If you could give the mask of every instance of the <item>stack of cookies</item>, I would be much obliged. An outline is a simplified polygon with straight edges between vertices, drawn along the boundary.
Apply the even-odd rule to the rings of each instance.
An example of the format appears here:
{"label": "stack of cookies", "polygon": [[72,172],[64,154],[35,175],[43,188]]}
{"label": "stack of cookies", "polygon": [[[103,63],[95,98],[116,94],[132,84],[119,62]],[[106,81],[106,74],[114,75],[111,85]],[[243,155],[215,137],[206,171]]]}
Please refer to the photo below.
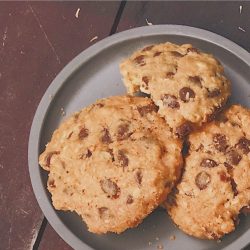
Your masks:
{"label": "stack of cookies", "polygon": [[[218,239],[235,229],[239,213],[249,210],[250,200],[250,121],[250,111],[238,105],[224,108],[230,94],[230,84],[219,61],[211,55],[202,52],[188,44],[180,45],[165,43],[156,45],[151,45],[137,51],[121,63],[120,69],[129,95],[104,98],[76,113],[63,122],[54,133],[44,152],[40,155],[39,163],[48,173],[48,189],[51,194],[54,207],[59,210],[77,212],[88,226],[89,231],[100,234],[110,232],[120,233],[129,228],[135,227],[158,206],[163,204],[175,224],[187,234],[204,239]],[[136,97],[137,92],[148,93],[149,97]]]}

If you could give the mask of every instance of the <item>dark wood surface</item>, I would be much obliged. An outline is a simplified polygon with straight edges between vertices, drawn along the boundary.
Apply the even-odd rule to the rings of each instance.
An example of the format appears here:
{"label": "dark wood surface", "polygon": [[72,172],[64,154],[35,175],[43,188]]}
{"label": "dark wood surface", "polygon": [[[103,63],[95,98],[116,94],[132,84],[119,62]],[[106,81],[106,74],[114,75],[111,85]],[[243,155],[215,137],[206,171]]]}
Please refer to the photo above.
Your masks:
{"label": "dark wood surface", "polygon": [[[250,2],[236,2],[140,2],[130,1],[121,3],[120,1],[112,2],[92,2],[0,2],[0,249],[16,249],[67,250],[72,249],[62,240],[45,220],[33,194],[28,173],[27,152],[28,139],[31,123],[37,106],[46,89],[57,74],[72,58],[95,42],[117,31],[117,32],[135,27],[147,25],[146,19],[153,24],[182,24],[201,28],[212,31],[230,39],[250,51]],[[80,9],[78,19],[75,15],[79,7]],[[99,37],[95,41],[89,42],[95,36]],[[242,5],[242,13],[239,12],[239,5]],[[244,33],[239,27],[245,30]]]}
{"label": "dark wood surface", "polygon": [[[121,2],[103,2],[76,2],[72,3],[46,2],[0,2],[0,122],[0,250],[13,249],[25,250],[31,249],[35,241],[43,219],[43,215],[37,203],[32,190],[28,172],[27,151],[28,139],[31,123],[38,104],[46,89],[59,71],[74,57],[93,43],[109,35],[119,6]],[[42,246],[46,249],[70,249],[51,228],[48,224]],[[80,7],[79,15],[76,19],[75,14]],[[90,42],[94,36],[98,36],[97,40]]]}
{"label": "dark wood surface", "polygon": [[[132,1],[127,3],[118,26],[117,32],[137,27],[147,25],[146,19],[153,24],[173,24],[186,25],[204,29],[221,35],[235,42],[250,52],[250,3],[241,1],[220,1],[222,2],[214,1],[210,2],[204,1],[197,2],[193,1],[179,1],[175,2],[161,1],[153,1],[149,2],[145,1]],[[241,15],[239,9],[240,5],[242,5],[242,10]],[[245,30],[245,32],[239,29],[239,27]]]}

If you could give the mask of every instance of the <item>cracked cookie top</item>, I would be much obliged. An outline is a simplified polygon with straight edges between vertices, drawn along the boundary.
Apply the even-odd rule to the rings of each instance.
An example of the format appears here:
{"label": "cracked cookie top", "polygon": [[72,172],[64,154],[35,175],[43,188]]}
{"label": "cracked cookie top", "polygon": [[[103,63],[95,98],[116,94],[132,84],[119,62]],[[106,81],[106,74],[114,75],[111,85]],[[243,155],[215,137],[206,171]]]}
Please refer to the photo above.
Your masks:
{"label": "cracked cookie top", "polygon": [[49,172],[48,183],[48,189],[52,195],[53,206],[59,210],[68,210],[77,212],[87,224],[89,231],[99,233],[114,232],[118,233],[135,226],[165,199],[179,176],[182,163],[181,151],[182,147],[182,142],[173,137],[169,127],[157,113],[157,108],[150,99],[141,97],[117,96],[103,99],[75,114],[64,122],[60,126],[53,134],[51,141],[47,145],[45,151],[40,155],[39,162],[42,167]]}
{"label": "cracked cookie top", "polygon": [[238,105],[234,105],[221,115],[220,119],[209,124],[200,130],[190,135],[189,142],[189,153],[185,160],[185,169],[181,181],[175,190],[169,197],[167,203],[168,212],[175,223],[186,233],[200,238],[217,239],[234,230],[237,221],[238,215],[241,211],[249,209],[250,199],[250,111]]}
{"label": "cracked cookie top", "polygon": [[188,44],[180,45],[169,43],[163,43],[165,44],[151,45],[135,52],[120,64],[120,70],[129,94],[134,94],[139,91],[150,95],[155,104],[159,107],[159,114],[164,117],[169,125],[179,137],[184,137],[190,133],[195,126],[199,126],[203,123],[213,120],[216,115],[224,105],[230,94],[230,86],[229,82],[225,76],[223,68],[219,61],[211,55],[202,52]]}

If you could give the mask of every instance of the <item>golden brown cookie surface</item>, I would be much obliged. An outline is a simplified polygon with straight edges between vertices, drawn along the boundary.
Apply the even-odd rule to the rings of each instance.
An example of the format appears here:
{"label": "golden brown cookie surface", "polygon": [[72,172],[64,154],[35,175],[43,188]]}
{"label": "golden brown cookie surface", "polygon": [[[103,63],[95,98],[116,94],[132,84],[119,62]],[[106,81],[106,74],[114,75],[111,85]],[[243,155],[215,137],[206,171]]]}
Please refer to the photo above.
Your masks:
{"label": "golden brown cookie surface", "polygon": [[216,121],[209,124],[197,132],[191,134],[189,139],[190,143],[189,155],[186,157],[185,168],[181,181],[177,186],[177,191],[169,196],[167,205],[169,214],[178,227],[188,234],[199,238],[216,239],[234,230],[238,215],[242,209],[250,206],[250,111],[240,106],[235,105],[228,109],[220,121]]}
{"label": "golden brown cookie surface", "polygon": [[57,209],[75,211],[82,217],[91,232],[99,233],[114,232],[120,233],[128,228],[135,226],[165,199],[179,176],[182,161],[181,152],[182,145],[180,141],[174,138],[165,122],[156,112],[157,108],[149,98],[118,96],[101,100],[77,113],[64,122],[60,126],[54,133],[44,152],[40,156],[39,163],[45,170],[49,171],[48,188],[52,196],[53,205]]}
{"label": "golden brown cookie surface", "polygon": [[124,60],[120,65],[120,70],[129,94],[133,94],[139,91],[150,94],[152,99],[159,108],[160,115],[164,117],[168,123],[180,137],[183,137],[191,131],[193,126],[199,126],[203,123],[212,120],[214,115],[223,107],[230,94],[230,85],[224,74],[223,66],[211,55],[199,51],[188,44],[181,45],[181,46],[170,43],[163,43],[165,44],[152,45],[135,52],[132,56]]}

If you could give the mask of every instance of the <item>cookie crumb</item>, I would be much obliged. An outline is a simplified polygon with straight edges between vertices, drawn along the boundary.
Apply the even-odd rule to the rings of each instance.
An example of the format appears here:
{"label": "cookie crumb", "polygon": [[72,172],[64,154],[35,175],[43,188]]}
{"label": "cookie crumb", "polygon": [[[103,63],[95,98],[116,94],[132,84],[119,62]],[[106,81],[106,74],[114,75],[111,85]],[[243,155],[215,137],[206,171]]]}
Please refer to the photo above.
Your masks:
{"label": "cookie crumb", "polygon": [[75,14],[75,17],[78,18],[79,16],[80,8],[78,8]]}
{"label": "cookie crumb", "polygon": [[53,99],[53,95],[51,94],[49,94],[50,101],[51,100]]}
{"label": "cookie crumb", "polygon": [[168,238],[171,240],[175,240],[176,238],[176,236],[174,235],[172,235]]}
{"label": "cookie crumb", "polygon": [[94,40],[98,39],[98,36],[96,36],[92,38],[89,42],[93,42]]}
{"label": "cookie crumb", "polygon": [[164,249],[164,248],[162,244],[158,244],[157,247],[157,249]]}
{"label": "cookie crumb", "polygon": [[158,241],[159,241],[159,237],[156,237],[155,240]]}
{"label": "cookie crumb", "polygon": [[66,111],[65,113],[63,106],[60,110],[61,111],[61,115],[64,116],[66,115]]}
{"label": "cookie crumb", "polygon": [[154,25],[150,22],[149,22],[147,18],[146,17],[146,22],[148,26]]}
{"label": "cookie crumb", "polygon": [[242,5],[240,5],[239,10],[240,15],[242,12]]}
{"label": "cookie crumb", "polygon": [[243,32],[246,32],[246,30],[241,27],[238,27],[239,30]]}
{"label": "cookie crumb", "polygon": [[150,242],[149,240],[148,245],[151,246],[152,244],[151,240]]}
{"label": "cookie crumb", "polygon": [[222,242],[223,241],[219,239],[216,241],[218,244]]}

